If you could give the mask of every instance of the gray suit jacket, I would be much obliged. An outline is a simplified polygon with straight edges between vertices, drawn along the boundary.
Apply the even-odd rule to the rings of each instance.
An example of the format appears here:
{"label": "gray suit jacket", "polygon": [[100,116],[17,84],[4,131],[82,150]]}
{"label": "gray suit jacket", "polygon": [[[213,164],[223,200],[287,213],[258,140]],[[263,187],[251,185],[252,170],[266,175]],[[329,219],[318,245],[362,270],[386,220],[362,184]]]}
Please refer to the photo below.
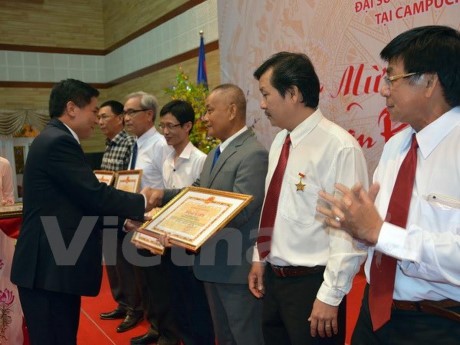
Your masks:
{"label": "gray suit jacket", "polygon": [[[209,153],[205,162],[199,179],[193,184],[195,186],[252,195],[254,197],[253,201],[224,228],[206,242],[196,256],[194,266],[194,271],[197,278],[203,281],[223,283],[247,284],[247,278],[251,264],[253,246],[256,239],[261,209],[264,197],[264,187],[268,164],[268,152],[257,140],[252,130],[247,130],[233,140],[230,144],[222,153],[213,169],[211,169],[215,148]],[[164,201],[168,201],[177,191],[173,193],[166,191]]]}

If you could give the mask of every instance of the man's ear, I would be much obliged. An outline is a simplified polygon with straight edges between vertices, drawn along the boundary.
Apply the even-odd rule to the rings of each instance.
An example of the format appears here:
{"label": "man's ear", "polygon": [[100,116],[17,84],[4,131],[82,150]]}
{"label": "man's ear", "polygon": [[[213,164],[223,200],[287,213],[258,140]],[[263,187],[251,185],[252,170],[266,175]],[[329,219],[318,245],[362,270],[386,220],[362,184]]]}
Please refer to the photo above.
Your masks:
{"label": "man's ear", "polygon": [[435,83],[439,82],[437,74],[426,74],[427,76],[427,82],[426,86],[427,88],[430,87],[435,86]]}
{"label": "man's ear", "polygon": [[431,96],[438,85],[439,81],[438,75],[435,73],[426,73],[425,76],[425,82],[426,94],[427,96]]}
{"label": "man's ear", "polygon": [[185,129],[186,129],[189,133],[192,127],[192,123],[193,122],[189,121],[185,123],[181,126]]}
{"label": "man's ear", "polygon": [[298,87],[294,85],[287,89],[286,94],[287,97],[295,102],[301,102],[303,101],[303,97]]}
{"label": "man's ear", "polygon": [[117,123],[122,126],[124,126],[124,117],[121,115],[116,115]]}
{"label": "man's ear", "polygon": [[237,108],[235,103],[231,103],[229,106],[229,119],[232,120],[236,118]]}
{"label": "man's ear", "polygon": [[66,107],[65,112],[70,118],[74,118],[76,115],[76,111],[78,107],[76,105],[73,101],[69,101],[66,103]]}

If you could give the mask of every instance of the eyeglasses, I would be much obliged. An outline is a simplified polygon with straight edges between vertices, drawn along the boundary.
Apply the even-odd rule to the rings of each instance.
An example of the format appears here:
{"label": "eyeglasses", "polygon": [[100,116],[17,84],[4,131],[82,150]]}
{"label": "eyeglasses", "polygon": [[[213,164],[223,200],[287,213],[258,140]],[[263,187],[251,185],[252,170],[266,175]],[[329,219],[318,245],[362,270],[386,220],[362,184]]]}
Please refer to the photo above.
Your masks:
{"label": "eyeglasses", "polygon": [[182,126],[182,124],[178,123],[180,124],[175,124],[167,123],[169,124],[160,123],[158,126],[161,131],[163,131],[166,127],[168,130],[172,130],[177,127]]}
{"label": "eyeglasses", "polygon": [[402,79],[407,78],[420,73],[418,72],[412,72],[410,73],[402,74],[391,76],[387,76],[383,77],[383,79],[385,83],[388,87],[392,86],[393,82],[399,79]]}
{"label": "eyeglasses", "polygon": [[131,109],[130,110],[124,111],[122,113],[123,116],[127,116],[127,115],[131,117],[137,116],[135,114],[139,113],[140,112],[146,111],[149,109],[139,109],[135,110]]}

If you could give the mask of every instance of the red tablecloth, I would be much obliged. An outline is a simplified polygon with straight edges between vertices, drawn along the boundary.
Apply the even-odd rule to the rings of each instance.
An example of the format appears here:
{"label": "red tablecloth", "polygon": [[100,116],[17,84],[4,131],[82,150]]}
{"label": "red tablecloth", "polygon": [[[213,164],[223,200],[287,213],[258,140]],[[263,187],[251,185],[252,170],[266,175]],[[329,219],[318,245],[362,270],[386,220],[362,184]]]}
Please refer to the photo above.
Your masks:
{"label": "red tablecloth", "polygon": [[1,230],[8,236],[16,239],[17,238],[19,234],[19,230],[22,224],[22,218],[20,217],[16,217],[14,218],[8,218],[0,219],[0,230]]}

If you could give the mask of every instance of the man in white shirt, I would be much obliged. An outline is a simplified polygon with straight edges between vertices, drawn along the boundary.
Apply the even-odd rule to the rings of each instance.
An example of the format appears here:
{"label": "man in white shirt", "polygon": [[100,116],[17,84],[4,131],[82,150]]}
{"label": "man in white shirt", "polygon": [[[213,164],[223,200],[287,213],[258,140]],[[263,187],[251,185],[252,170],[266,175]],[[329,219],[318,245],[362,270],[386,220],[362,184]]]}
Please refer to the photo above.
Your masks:
{"label": "man in white shirt", "polygon": [[[368,180],[366,162],[359,144],[348,132],[325,118],[318,108],[320,84],[312,63],[305,54],[282,52],[272,56],[255,71],[254,76],[259,82],[259,87],[262,97],[261,106],[272,125],[283,129],[275,138],[269,153],[269,166],[266,181],[266,193],[257,243],[254,252],[252,269],[249,275],[249,288],[256,297],[263,298],[263,328],[265,344],[291,344],[295,345],[316,344],[344,344],[345,334],[345,296],[351,288],[353,279],[364,259],[364,252],[357,251],[351,237],[345,232],[332,232],[315,213],[319,189],[334,193],[334,184],[339,182],[352,187],[358,181],[367,186]],[[288,151],[289,155],[284,173],[278,174],[278,162]],[[277,209],[267,211],[273,195],[278,195]],[[272,192],[270,181],[280,179],[276,184],[281,189],[276,193]],[[265,226],[266,216],[273,215],[271,224]]]}
{"label": "man in white shirt", "polygon": [[[164,255],[167,266],[171,283],[171,292],[173,312],[178,325],[181,339],[184,345],[215,345],[215,339],[210,312],[203,285],[193,274],[193,264],[195,256],[186,254],[184,248],[174,247]],[[163,179],[166,188],[173,189],[187,187],[199,178],[207,155],[194,146],[189,139],[195,120],[195,113],[190,103],[182,100],[174,100],[164,105],[160,112],[159,128],[169,145],[173,147],[174,151],[170,153],[163,165]]]}
{"label": "man in white shirt", "polygon": [[201,151],[190,142],[189,137],[192,130],[195,119],[194,111],[192,107],[188,102],[180,100],[174,100],[163,106],[160,112],[160,119],[159,128],[166,140],[167,144],[175,148],[167,157],[163,165],[163,182],[166,188],[181,188],[189,186],[198,178],[202,170],[206,154]]}
{"label": "man in white shirt", "polygon": [[[319,207],[319,211],[327,216],[326,221],[330,226],[346,228],[355,237],[370,245],[365,269],[368,285],[365,290],[361,312],[352,337],[352,344],[458,344],[460,337],[460,273],[458,264],[460,260],[460,144],[460,31],[444,26],[427,26],[411,29],[397,36],[381,51],[380,56],[388,62],[387,73],[381,91],[393,120],[410,125],[389,140],[385,146],[371,186],[368,191],[358,184],[351,189],[338,185],[338,189],[343,192],[343,197],[336,198],[326,193],[319,193],[333,206],[329,208]],[[398,195],[409,186],[404,225],[395,224],[394,200],[391,195]],[[376,268],[380,269],[386,281],[392,279],[386,295],[382,296]],[[374,310],[382,306],[383,297],[388,298],[385,319],[381,320]],[[416,172],[412,183],[400,184],[400,176],[408,175],[408,171]],[[406,157],[412,151],[415,157],[414,169],[407,169]],[[384,258],[390,258],[395,263],[391,270],[382,264]]]}
{"label": "man in white shirt", "polygon": [[[142,169],[141,188],[147,187],[154,188],[164,188],[162,172],[163,164],[166,158],[172,151],[161,134],[157,132],[154,126],[155,118],[159,109],[157,100],[153,95],[140,91],[128,95],[124,104],[124,111],[125,127],[128,132],[134,134],[137,138],[135,147],[129,165],[131,169]],[[150,328],[146,334],[131,338],[131,345],[137,345],[150,344],[160,340],[162,345],[176,344],[178,340],[178,334],[171,310],[170,291],[169,281],[165,278],[165,268],[163,264],[144,267],[135,266],[135,271],[139,279],[138,283],[142,290],[143,309],[150,324]],[[143,256],[150,256],[150,252],[146,250],[138,250]]]}
{"label": "man in white shirt", "polygon": [[[116,308],[112,311],[100,313],[100,318],[104,320],[123,319],[116,329],[119,333],[127,331],[136,326],[139,322],[143,320],[143,313],[141,305],[140,288],[131,282],[135,280],[133,264],[129,262],[123,254],[123,245],[126,233],[122,228],[124,223],[120,222],[117,234],[116,259],[115,265],[106,263],[106,270],[113,298],[117,304]],[[102,159],[101,166],[102,170],[116,171],[127,170],[130,159],[132,148],[135,142],[135,138],[127,133],[124,128],[123,104],[115,100],[108,100],[100,105],[98,116],[98,124],[102,132],[106,137],[106,148]],[[108,252],[104,255],[110,255]]]}

